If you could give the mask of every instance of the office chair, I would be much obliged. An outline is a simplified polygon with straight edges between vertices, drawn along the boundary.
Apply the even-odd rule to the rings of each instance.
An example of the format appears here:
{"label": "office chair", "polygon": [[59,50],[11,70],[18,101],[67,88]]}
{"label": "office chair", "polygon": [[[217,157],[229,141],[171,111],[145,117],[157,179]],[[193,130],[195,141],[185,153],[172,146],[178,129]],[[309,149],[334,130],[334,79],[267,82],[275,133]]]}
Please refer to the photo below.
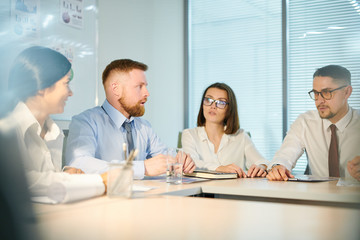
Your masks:
{"label": "office chair", "polygon": [[63,129],[64,137],[63,143],[62,156],[62,166],[63,168],[66,164],[66,160],[65,158],[66,148],[67,140],[69,132],[69,130],[67,129]]}
{"label": "office chair", "polygon": [[35,220],[31,203],[30,202],[30,196],[27,185],[23,163],[23,153],[19,146],[15,131],[7,132],[5,133],[0,131],[0,239],[12,239],[16,240],[35,239],[39,239],[39,237],[32,225],[34,226]]}

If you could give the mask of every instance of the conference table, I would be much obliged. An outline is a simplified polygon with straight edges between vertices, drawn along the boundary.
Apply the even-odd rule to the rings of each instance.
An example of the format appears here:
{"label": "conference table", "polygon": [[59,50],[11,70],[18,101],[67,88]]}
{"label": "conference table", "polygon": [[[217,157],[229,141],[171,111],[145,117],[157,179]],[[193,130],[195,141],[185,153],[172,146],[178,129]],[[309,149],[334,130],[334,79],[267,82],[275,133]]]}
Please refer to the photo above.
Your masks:
{"label": "conference table", "polygon": [[135,192],[131,199],[121,198],[110,198],[106,195],[90,199],[72,203],[54,205],[42,204],[33,204],[37,220],[36,227],[44,239],[328,239],[360,239],[360,186],[337,186],[337,181],[311,183],[295,182],[275,182],[269,181],[265,178],[220,180],[215,180],[177,185],[166,183],[164,177],[157,177],[143,180],[137,180],[133,183],[138,186],[153,188],[144,192]]}

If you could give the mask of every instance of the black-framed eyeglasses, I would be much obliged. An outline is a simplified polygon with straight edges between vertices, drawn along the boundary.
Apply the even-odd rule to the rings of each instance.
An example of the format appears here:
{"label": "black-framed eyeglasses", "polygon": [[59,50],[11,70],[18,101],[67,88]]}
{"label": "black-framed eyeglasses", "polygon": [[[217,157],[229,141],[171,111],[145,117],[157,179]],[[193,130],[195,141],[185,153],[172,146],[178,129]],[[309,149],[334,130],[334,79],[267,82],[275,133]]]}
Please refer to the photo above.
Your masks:
{"label": "black-framed eyeglasses", "polygon": [[343,86],[342,86],[338,88],[331,90],[325,89],[320,92],[316,91],[317,90],[312,90],[308,92],[309,95],[311,99],[316,100],[318,99],[319,95],[320,94],[325,100],[329,100],[333,97],[332,92],[336,91],[348,86],[349,85],[345,85]]}
{"label": "black-framed eyeglasses", "polygon": [[203,102],[203,104],[207,106],[211,106],[213,102],[214,103],[215,101],[215,105],[217,108],[224,109],[229,103],[225,101],[221,100],[216,100],[206,97],[204,97]]}

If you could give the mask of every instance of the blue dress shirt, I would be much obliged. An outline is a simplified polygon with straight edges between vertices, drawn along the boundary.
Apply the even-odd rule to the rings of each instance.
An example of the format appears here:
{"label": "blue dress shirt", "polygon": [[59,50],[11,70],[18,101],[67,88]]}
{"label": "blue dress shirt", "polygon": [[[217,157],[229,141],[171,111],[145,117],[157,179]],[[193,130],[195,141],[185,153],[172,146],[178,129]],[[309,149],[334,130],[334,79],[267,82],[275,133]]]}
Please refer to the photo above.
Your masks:
{"label": "blue dress shirt", "polygon": [[115,160],[124,160],[123,143],[126,142],[126,130],[122,125],[124,121],[130,121],[132,128],[132,134],[135,148],[140,151],[134,162],[134,179],[143,179],[145,171],[143,160],[154,157],[159,154],[164,154],[167,148],[161,141],[159,137],[153,131],[149,122],[141,118],[133,117],[129,120],[106,100],[102,107],[95,107],[85,111],[73,117],[69,129],[69,135],[67,140],[66,153],[66,161],[68,165],[81,169],[86,173],[102,173],[108,170],[108,162]]}

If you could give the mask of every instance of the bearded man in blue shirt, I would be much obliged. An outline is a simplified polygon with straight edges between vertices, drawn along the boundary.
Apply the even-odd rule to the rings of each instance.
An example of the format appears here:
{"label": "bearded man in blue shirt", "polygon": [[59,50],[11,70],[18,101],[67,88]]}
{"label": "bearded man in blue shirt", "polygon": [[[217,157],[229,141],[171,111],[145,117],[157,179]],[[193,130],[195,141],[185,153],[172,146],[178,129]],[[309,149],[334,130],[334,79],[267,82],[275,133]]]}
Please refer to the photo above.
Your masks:
{"label": "bearded man in blue shirt", "polygon": [[[167,148],[161,141],[159,137],[155,134],[149,122],[141,118],[145,112],[145,104],[149,95],[145,73],[148,67],[142,63],[128,59],[120,59],[112,62],[106,67],[103,73],[102,78],[106,96],[106,99],[101,107],[95,107],[85,111],[73,117],[69,129],[69,135],[67,140],[66,153],[66,161],[68,165],[81,169],[86,173],[101,173],[108,170],[108,162],[115,160],[120,160],[124,159],[123,144],[127,143],[130,148],[133,147],[140,151],[133,163],[134,173],[134,179],[142,179],[144,175],[153,176],[164,174],[166,171],[166,157],[165,155]],[[183,169],[185,173],[193,172],[195,165],[190,156],[185,154]],[[131,129],[126,130],[127,124]]]}

